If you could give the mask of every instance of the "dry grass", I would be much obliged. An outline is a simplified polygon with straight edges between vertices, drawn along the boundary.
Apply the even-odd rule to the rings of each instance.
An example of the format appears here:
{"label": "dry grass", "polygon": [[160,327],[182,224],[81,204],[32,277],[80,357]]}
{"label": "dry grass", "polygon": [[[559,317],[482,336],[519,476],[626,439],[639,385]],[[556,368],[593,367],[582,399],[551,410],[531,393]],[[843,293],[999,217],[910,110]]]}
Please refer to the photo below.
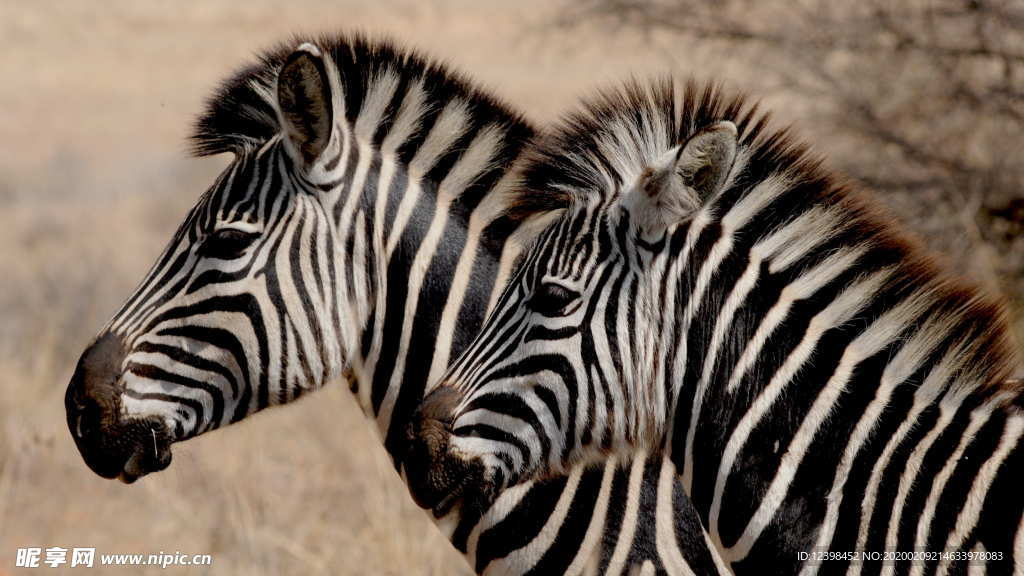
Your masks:
{"label": "dry grass", "polygon": [[[736,85],[754,87],[743,75],[755,63],[698,61],[684,50],[666,55],[662,44],[646,44],[633,37],[584,26],[568,31],[546,25],[556,16],[549,2],[358,2],[351,0],[208,2],[164,12],[164,3],[121,0],[105,3],[0,3],[0,132],[6,144],[0,159],[0,392],[0,576],[13,569],[16,547],[94,546],[101,552],[214,554],[213,574],[446,574],[468,572],[462,561],[409,499],[370,427],[343,390],[335,389],[177,447],[172,468],[128,487],[93,476],[79,458],[64,424],[63,392],[80,351],[142,276],[187,209],[226,161],[222,158],[188,160],[183,140],[193,115],[217,81],[257,49],[300,31],[360,29],[388,33],[444,57],[541,121],[548,120],[592,86],[671,67],[700,76],[723,76]],[[800,111],[772,101],[785,121],[799,121]]]}

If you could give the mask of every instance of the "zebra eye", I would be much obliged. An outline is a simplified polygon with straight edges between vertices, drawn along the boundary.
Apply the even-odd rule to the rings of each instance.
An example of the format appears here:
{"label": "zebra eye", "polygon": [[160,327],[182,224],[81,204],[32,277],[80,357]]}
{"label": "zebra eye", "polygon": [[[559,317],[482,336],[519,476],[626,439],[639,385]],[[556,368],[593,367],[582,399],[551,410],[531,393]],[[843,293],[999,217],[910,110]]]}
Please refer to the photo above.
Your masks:
{"label": "zebra eye", "polygon": [[542,283],[533,293],[526,304],[530,309],[542,315],[552,317],[565,315],[567,307],[580,298],[579,293],[562,285],[553,283]]}
{"label": "zebra eye", "polygon": [[233,259],[241,255],[252,243],[258,237],[257,233],[231,228],[223,228],[209,235],[204,242],[201,248],[203,256],[220,259]]}

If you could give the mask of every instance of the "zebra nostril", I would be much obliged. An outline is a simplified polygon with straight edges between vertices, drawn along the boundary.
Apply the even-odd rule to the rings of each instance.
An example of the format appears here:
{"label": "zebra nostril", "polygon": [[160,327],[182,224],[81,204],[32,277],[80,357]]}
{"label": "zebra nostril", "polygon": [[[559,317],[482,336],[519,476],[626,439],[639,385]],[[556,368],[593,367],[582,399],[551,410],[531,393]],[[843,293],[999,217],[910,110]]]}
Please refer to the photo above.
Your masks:
{"label": "zebra nostril", "polygon": [[99,429],[101,418],[101,411],[99,405],[94,401],[87,399],[81,402],[76,400],[75,405],[77,412],[75,415],[75,434],[77,438],[83,439],[93,434]]}
{"label": "zebra nostril", "polygon": [[100,426],[101,410],[97,402],[85,394],[84,390],[85,386],[82,382],[74,380],[69,388],[68,400],[66,406],[69,426],[75,439],[84,439],[94,434]]}

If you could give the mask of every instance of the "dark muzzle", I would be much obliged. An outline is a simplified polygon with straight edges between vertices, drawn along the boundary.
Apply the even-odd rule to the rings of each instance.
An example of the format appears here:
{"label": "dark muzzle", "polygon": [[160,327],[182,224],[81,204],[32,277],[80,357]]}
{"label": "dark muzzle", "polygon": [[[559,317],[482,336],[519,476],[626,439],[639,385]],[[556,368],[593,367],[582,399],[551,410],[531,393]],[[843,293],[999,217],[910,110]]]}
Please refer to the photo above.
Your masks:
{"label": "dark muzzle", "polygon": [[422,507],[433,510],[436,517],[443,517],[460,501],[471,501],[474,507],[484,506],[492,500],[492,490],[485,481],[484,467],[479,461],[463,459],[452,452],[450,442],[452,435],[453,414],[461,398],[461,393],[451,387],[442,385],[429,394],[413,416],[407,429],[408,449],[404,462],[407,481],[414,500]]}
{"label": "dark muzzle", "polygon": [[65,394],[65,407],[69,430],[86,464],[96,473],[105,478],[118,478],[129,483],[146,473],[161,470],[170,463],[170,436],[165,424],[158,418],[125,418],[121,409],[122,386],[120,382],[121,365],[126,353],[121,338],[106,332],[83,352]]}

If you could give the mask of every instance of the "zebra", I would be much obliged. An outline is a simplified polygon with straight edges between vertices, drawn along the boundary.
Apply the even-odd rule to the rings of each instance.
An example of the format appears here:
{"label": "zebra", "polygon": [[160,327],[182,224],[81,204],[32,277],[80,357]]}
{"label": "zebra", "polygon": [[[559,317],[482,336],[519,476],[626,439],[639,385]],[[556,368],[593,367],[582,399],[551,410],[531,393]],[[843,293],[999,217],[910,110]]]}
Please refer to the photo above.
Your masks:
{"label": "zebra", "polygon": [[561,214],[538,235],[476,338],[424,400],[408,432],[417,464],[435,472],[411,489],[429,496],[459,493],[443,471],[456,470],[498,490],[538,474],[559,473],[604,455],[639,449],[671,459],[717,550],[735,573],[852,573],[961,573],[981,567],[993,573],[1024,573],[1024,441],[1024,384],[1006,379],[1014,363],[1001,306],[940,268],[851,183],[832,173],[790,130],[775,130],[757,105],[714,84],[668,80],[631,84],[601,93],[564,120],[534,152],[524,171],[519,203],[561,202]]}
{"label": "zebra", "polygon": [[[239,421],[266,407],[286,404],[336,379],[346,381],[401,471],[408,422],[430,378],[436,378],[477,331],[519,252],[517,236],[530,233],[529,212],[505,210],[514,167],[536,132],[520,115],[445,67],[389,42],[333,35],[271,49],[227,81],[209,102],[192,138],[197,155],[231,153],[235,157],[190,212],[141,284],[83,353],[65,394],[68,428],[86,464],[100,476],[130,482],[170,465],[172,444]],[[436,521],[478,572],[515,573],[560,567],[578,574],[593,569],[612,575],[633,566],[642,572],[724,573],[668,461],[639,454],[579,469],[459,506]],[[638,505],[656,496],[659,506]],[[530,208],[542,216],[543,202]]]}

